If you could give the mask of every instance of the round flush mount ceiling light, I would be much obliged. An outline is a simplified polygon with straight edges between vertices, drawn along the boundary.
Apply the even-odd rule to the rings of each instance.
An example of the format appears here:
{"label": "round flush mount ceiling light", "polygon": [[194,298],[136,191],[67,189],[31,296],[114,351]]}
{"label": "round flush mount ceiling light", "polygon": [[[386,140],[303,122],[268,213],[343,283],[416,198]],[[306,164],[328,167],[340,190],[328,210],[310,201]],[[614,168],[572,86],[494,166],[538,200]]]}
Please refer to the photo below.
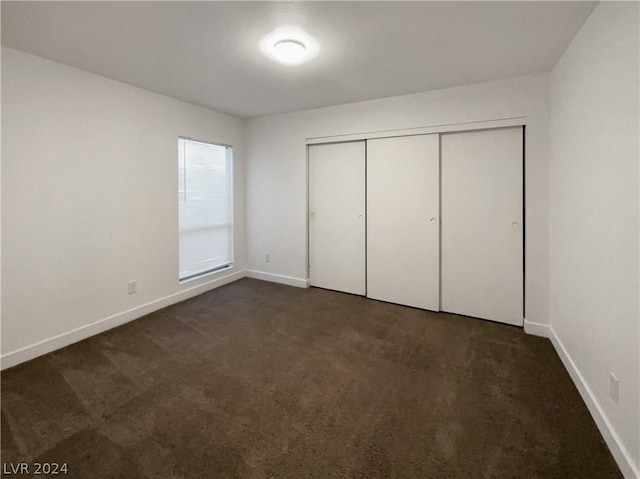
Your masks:
{"label": "round flush mount ceiling light", "polygon": [[304,59],[306,52],[306,48],[304,44],[296,40],[288,39],[284,40],[280,40],[273,45],[273,53],[282,63],[289,64],[298,64]]}
{"label": "round flush mount ceiling light", "polygon": [[286,65],[298,65],[304,63],[317,55],[319,50],[318,43],[308,34],[298,27],[289,26],[280,28],[263,38],[260,44],[261,49],[268,57],[277,62]]}

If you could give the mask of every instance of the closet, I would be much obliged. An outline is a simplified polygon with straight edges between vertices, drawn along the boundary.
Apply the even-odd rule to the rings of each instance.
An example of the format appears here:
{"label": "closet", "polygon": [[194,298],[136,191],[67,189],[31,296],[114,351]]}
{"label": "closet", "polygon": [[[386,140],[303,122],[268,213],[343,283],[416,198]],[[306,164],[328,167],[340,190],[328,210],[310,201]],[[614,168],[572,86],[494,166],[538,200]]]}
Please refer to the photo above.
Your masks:
{"label": "closet", "polygon": [[370,298],[435,311],[443,311],[518,325],[523,325],[524,271],[523,251],[524,231],[523,198],[523,127],[378,138],[350,142],[310,145],[308,149],[309,171],[309,276],[311,285],[366,296]]}

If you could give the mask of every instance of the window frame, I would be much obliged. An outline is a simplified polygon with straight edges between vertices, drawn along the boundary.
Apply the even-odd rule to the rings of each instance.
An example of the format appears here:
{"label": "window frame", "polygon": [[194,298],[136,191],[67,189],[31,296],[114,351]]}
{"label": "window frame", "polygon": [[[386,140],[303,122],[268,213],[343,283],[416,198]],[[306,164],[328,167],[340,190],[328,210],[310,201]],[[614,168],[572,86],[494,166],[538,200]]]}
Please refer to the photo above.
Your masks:
{"label": "window frame", "polygon": [[234,146],[229,144],[218,142],[202,140],[182,135],[178,135],[177,150],[177,156],[179,161],[180,153],[180,142],[181,140],[225,148],[227,150],[229,171],[228,177],[230,208],[230,218],[229,222],[224,224],[225,228],[228,225],[230,233],[230,263],[204,271],[192,274],[182,277],[180,275],[180,205],[179,200],[180,194],[179,185],[179,181],[176,181],[177,188],[176,195],[178,199],[177,225],[178,247],[178,259],[177,263],[178,275],[178,283],[180,284],[188,282],[226,270],[233,268],[235,261],[235,220],[234,181]]}

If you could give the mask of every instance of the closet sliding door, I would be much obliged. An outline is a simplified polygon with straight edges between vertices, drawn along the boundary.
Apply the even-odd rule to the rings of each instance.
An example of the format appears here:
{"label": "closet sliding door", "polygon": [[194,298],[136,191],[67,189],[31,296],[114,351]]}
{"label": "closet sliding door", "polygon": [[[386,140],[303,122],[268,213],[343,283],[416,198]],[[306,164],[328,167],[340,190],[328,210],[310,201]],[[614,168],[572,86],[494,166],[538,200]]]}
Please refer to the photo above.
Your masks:
{"label": "closet sliding door", "polygon": [[418,135],[401,137],[367,140],[367,297],[435,311],[439,308],[439,135]]}
{"label": "closet sliding door", "polygon": [[523,325],[523,129],[519,127],[446,134],[441,135],[442,203],[441,310],[516,325]]}
{"label": "closet sliding door", "polygon": [[309,269],[310,285],[354,294],[365,295],[366,291],[365,254],[365,141],[308,146],[309,172]]}

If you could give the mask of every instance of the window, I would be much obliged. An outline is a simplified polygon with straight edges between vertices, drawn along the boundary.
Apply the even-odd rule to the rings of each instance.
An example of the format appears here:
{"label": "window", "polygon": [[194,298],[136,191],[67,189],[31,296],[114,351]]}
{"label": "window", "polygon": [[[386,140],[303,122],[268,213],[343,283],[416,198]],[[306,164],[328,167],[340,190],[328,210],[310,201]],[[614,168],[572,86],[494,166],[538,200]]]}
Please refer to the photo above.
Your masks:
{"label": "window", "polygon": [[229,266],[233,263],[232,151],[232,147],[202,142],[180,137],[178,144],[179,148],[178,163],[179,243],[179,279],[184,280]]}

